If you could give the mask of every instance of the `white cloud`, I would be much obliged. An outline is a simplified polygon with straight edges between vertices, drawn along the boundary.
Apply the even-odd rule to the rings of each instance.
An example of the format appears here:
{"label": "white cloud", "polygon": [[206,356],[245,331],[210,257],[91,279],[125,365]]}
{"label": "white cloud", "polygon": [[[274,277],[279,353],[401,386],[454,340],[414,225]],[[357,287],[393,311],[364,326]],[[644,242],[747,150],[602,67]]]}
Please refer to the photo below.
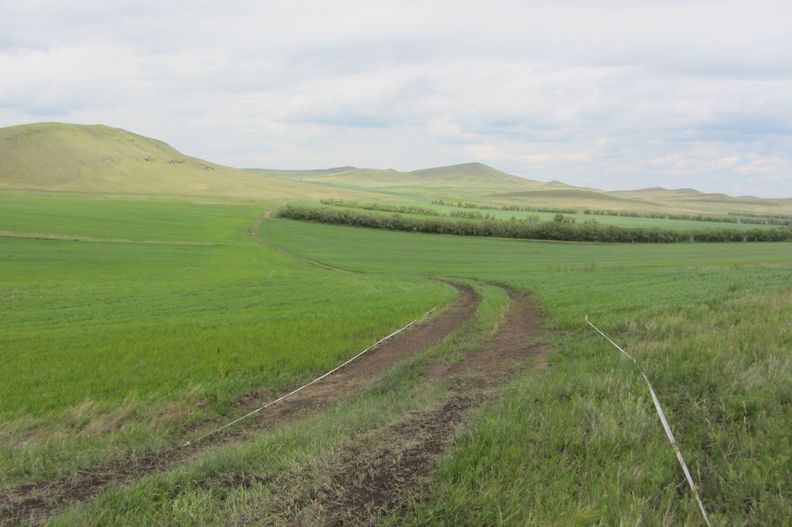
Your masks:
{"label": "white cloud", "polygon": [[746,188],[761,195],[792,195],[792,33],[788,28],[792,7],[789,1],[633,1],[621,0],[385,2],[380,0],[263,2],[37,1],[4,5],[0,27],[0,125],[43,120],[101,122],[158,137],[191,154],[234,165],[296,167],[350,164],[408,169],[478,159],[523,176],[610,188],[662,185],[695,187],[712,191]]}
{"label": "white cloud", "polygon": [[488,160],[499,157],[499,153],[497,148],[488,144],[470,144],[465,147],[466,152],[478,160]]}

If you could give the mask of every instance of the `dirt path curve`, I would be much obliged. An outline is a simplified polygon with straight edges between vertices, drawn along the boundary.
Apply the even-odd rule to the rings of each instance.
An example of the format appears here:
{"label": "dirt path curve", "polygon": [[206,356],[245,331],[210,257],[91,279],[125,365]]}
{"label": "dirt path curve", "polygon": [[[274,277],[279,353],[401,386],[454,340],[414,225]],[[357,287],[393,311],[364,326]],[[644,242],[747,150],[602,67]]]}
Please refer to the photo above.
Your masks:
{"label": "dirt path curve", "polygon": [[[377,347],[332,375],[229,430],[190,447],[176,448],[153,455],[147,455],[101,467],[81,471],[72,477],[23,486],[0,493],[0,524],[14,525],[22,522],[36,524],[42,523],[48,517],[70,505],[93,497],[109,486],[129,483],[141,477],[168,469],[217,445],[250,438],[263,429],[282,425],[338,403],[363,390],[397,363],[440,341],[462,325],[475,311],[480,300],[473,290],[464,286],[454,285],[460,295],[457,302],[426,322],[414,325],[410,329]],[[241,412],[257,407],[273,397],[269,392],[249,398]]]}
{"label": "dirt path curve", "polygon": [[471,411],[494,399],[504,384],[528,365],[526,358],[534,358],[533,367],[546,369],[545,359],[548,349],[530,343],[542,333],[537,307],[525,296],[509,290],[511,301],[505,322],[496,334],[479,349],[454,366],[429,365],[426,372],[428,377],[450,385],[450,395],[437,406],[410,414],[407,418],[391,424],[376,432],[378,439],[374,447],[362,452],[350,447],[334,465],[331,475],[333,486],[311,497],[305,517],[296,519],[298,524],[309,518],[322,518],[321,523],[327,526],[348,525],[369,525],[376,517],[386,513],[397,513],[408,494],[428,482],[435,460],[453,441],[457,426],[470,416]]}

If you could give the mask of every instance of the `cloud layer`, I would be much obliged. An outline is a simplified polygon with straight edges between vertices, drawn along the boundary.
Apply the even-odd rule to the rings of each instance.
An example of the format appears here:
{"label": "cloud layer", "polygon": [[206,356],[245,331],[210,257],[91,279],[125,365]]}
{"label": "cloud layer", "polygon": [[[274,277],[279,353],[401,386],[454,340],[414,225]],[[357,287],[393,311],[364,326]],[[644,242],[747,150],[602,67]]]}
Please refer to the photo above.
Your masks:
{"label": "cloud layer", "polygon": [[606,188],[633,188],[659,185],[769,196],[792,196],[792,2],[784,1],[645,1],[385,2],[373,1],[171,2],[30,1],[4,5],[0,28],[0,125],[49,120],[109,124],[164,139],[187,153],[238,166],[301,168],[349,164],[407,169],[477,160],[522,176]]}

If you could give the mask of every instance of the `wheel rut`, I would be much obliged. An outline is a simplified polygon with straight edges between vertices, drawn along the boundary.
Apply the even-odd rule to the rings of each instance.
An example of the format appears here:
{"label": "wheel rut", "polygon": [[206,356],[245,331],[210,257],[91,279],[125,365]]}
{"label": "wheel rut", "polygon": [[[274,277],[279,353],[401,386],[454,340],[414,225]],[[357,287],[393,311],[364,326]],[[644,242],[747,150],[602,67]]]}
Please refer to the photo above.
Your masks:
{"label": "wheel rut", "polygon": [[[237,426],[197,444],[136,457],[99,467],[82,470],[71,477],[26,485],[0,492],[0,525],[41,524],[49,517],[71,505],[90,499],[109,486],[128,484],[142,477],[169,469],[219,445],[245,440],[264,430],[285,424],[330,407],[364,390],[397,363],[440,341],[460,327],[473,315],[480,301],[475,292],[467,286],[451,284],[459,293],[459,299],[441,313],[422,323],[416,324],[404,332],[385,342],[328,377]],[[252,409],[273,398],[270,391],[248,396],[239,413]]]}
{"label": "wheel rut", "polygon": [[[428,381],[442,383],[448,387],[447,395],[437,404],[416,411],[371,433],[376,439],[363,447],[352,443],[327,469],[332,485],[316,489],[293,508],[295,525],[368,525],[384,514],[399,514],[409,499],[420,498],[430,479],[437,458],[452,445],[459,426],[475,411],[496,398],[505,384],[528,365],[528,358],[534,358],[533,367],[546,368],[547,349],[532,342],[542,334],[541,316],[529,297],[508,289],[510,303],[499,329],[457,364],[428,364],[424,373]],[[280,426],[330,407],[368,388],[397,363],[440,341],[464,324],[474,313],[481,299],[468,287],[451,284],[460,292],[458,301],[429,321],[416,325],[333,374],[234,428],[193,446],[165,451],[79,472],[72,477],[23,486],[0,493],[0,524],[39,524],[68,506],[92,498],[108,487],[128,484],[144,476],[167,470],[221,445],[251,438],[262,430]],[[240,409],[241,414],[275,397],[269,391],[249,396]],[[254,241],[282,250],[259,238],[260,224],[270,217],[267,210],[249,231]],[[348,271],[298,257],[306,263],[335,271]],[[259,524],[267,519],[251,517],[241,523]]]}
{"label": "wheel rut", "polygon": [[542,345],[533,345],[532,341],[542,333],[538,308],[525,296],[509,290],[511,302],[504,323],[495,335],[461,362],[451,366],[437,364],[427,366],[426,377],[449,384],[449,394],[439,405],[410,414],[404,419],[388,425],[377,434],[383,441],[362,453],[351,446],[331,469],[332,486],[320,490],[305,504],[308,518],[297,518],[296,524],[307,523],[329,526],[352,525],[370,525],[380,515],[397,513],[409,497],[429,483],[435,460],[453,443],[457,428],[476,409],[495,399],[503,385],[522,370],[529,367],[528,358],[534,358],[532,366],[543,369],[547,367],[546,356],[549,350]]}
{"label": "wheel rut", "polygon": [[262,213],[260,217],[255,222],[252,227],[248,230],[248,234],[253,240],[257,244],[268,247],[273,250],[298,261],[302,262],[311,266],[320,268],[324,270],[349,273],[360,273],[357,271],[332,265],[293,253],[282,247],[260,236],[260,232],[262,223],[270,219],[272,212],[268,209]]}

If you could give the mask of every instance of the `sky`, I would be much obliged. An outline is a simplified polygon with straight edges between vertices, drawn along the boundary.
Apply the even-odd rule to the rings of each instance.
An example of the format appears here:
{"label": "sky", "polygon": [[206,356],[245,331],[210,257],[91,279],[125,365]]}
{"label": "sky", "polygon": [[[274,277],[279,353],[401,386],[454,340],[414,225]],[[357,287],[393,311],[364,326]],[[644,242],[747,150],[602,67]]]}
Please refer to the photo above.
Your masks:
{"label": "sky", "polygon": [[232,166],[298,169],[348,165],[405,170],[476,161],[527,178],[608,189],[629,189],[656,186],[764,196],[792,196],[792,1],[639,1],[377,1],[224,1],[0,0],[0,126],[45,121],[107,124],[161,139],[188,154]]}

